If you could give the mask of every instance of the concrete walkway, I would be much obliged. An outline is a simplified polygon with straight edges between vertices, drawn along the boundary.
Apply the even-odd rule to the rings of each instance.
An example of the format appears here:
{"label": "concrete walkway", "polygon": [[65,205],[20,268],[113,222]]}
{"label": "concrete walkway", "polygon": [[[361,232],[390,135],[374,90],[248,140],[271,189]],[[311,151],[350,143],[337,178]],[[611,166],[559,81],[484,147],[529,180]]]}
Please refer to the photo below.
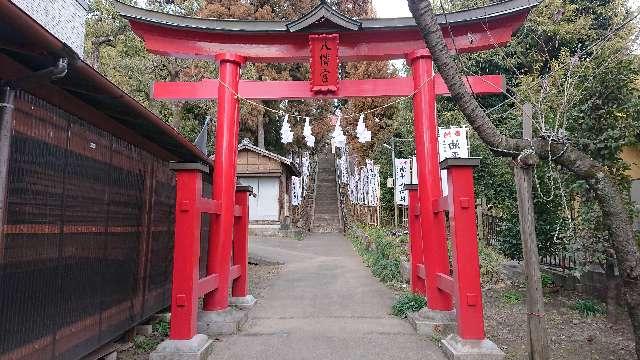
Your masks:
{"label": "concrete walkway", "polygon": [[215,344],[212,360],[231,359],[267,359],[282,360],[323,359],[360,359],[445,360],[444,356],[430,339],[418,337],[407,322],[388,314],[394,299],[392,292],[374,278],[342,234],[310,234],[302,241],[275,239],[250,239],[250,253],[285,262],[285,270],[277,276],[259,303],[251,312],[249,322],[240,334],[223,338]]}

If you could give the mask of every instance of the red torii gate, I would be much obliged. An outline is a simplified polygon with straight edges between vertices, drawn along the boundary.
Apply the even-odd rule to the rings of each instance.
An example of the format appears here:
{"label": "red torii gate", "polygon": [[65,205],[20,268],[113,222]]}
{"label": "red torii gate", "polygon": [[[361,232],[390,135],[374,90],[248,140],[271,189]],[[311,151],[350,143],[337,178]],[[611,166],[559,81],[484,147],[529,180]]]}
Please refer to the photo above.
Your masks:
{"label": "red torii gate", "polygon": [[[216,208],[202,211],[211,213],[207,274],[202,289],[194,290],[198,283],[191,275],[181,278],[174,273],[172,300],[171,340],[195,340],[196,332],[194,308],[185,313],[180,307],[186,292],[190,294],[189,303],[194,304],[193,296],[204,295],[204,311],[219,311],[227,308],[231,249],[230,235],[234,224],[236,165],[239,122],[239,98],[259,100],[343,98],[413,95],[415,140],[419,184],[417,191],[410,191],[412,263],[412,290],[427,296],[429,309],[435,313],[452,312],[455,298],[458,334],[442,341],[453,358],[470,350],[500,357],[497,347],[485,339],[480,288],[473,196],[472,166],[478,163],[473,160],[446,160],[439,163],[437,142],[436,95],[447,95],[448,90],[440,77],[434,74],[432,59],[413,18],[383,19],[352,19],[330,7],[324,0],[307,14],[294,21],[251,21],[189,18],[150,11],[116,2],[116,7],[129,22],[134,32],[143,40],[148,51],[159,55],[214,60],[220,64],[219,79],[196,82],[156,82],[152,89],[154,99],[173,100],[218,99],[218,111],[212,201]],[[452,53],[475,52],[506,45],[539,0],[511,0],[489,6],[438,16],[445,39]],[[352,80],[339,80],[337,74],[338,58],[342,61],[407,59],[411,67],[412,78]],[[311,81],[240,81],[240,69],[245,62],[266,63],[308,62],[312,57]],[[478,95],[496,94],[504,91],[504,78],[498,75],[468,77],[467,85]],[[452,274],[449,266],[444,211],[449,211],[452,223],[454,265]],[[442,197],[439,172],[441,165],[449,170],[449,196]],[[176,224],[176,246],[188,235]],[[215,278],[216,287],[206,287],[206,280]],[[190,284],[176,283],[189,278]],[[178,182],[178,192],[185,191]]]}

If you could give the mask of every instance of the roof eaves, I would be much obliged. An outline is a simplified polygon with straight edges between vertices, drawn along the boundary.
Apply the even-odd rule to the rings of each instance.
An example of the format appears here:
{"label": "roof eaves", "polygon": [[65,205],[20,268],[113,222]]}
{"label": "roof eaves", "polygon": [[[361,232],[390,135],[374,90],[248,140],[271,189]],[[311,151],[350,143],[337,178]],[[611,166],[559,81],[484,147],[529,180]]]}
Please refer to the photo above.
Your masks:
{"label": "roof eaves", "polygon": [[[352,19],[338,12],[327,5],[320,4],[306,15],[299,19],[290,22],[280,21],[213,19],[197,18],[168,14],[136,7],[114,0],[115,7],[122,16],[128,19],[143,22],[178,28],[188,28],[212,32],[249,32],[276,33],[300,31],[323,17],[348,30],[375,30],[413,28],[417,27],[415,21],[412,17],[384,19]],[[438,24],[461,24],[489,18],[497,18],[533,8],[543,0],[509,0],[491,5],[444,14],[437,14]]]}
{"label": "roof eaves", "polygon": [[290,165],[292,161],[286,158],[274,153],[267,151],[269,150],[263,149],[252,144],[243,143],[238,146],[238,151],[243,150],[250,150],[263,155],[271,158],[280,162]]}
{"label": "roof eaves", "polygon": [[[111,117],[105,109],[93,108],[109,117],[115,122],[123,125],[147,141],[155,142],[160,139],[165,142],[156,144],[177,158],[188,160],[196,159],[206,161],[206,157],[185,138],[149,110],[139,103],[81,59],[76,52],[48,31],[21,9],[11,2],[0,2],[0,13],[7,15],[7,20],[2,23],[13,31],[25,34],[29,43],[37,44],[42,51],[34,56],[45,59],[67,57],[69,61],[67,74],[61,79],[52,84],[86,105],[92,106],[90,102],[64,88],[64,84],[72,82],[72,77],[82,78],[82,83],[92,88],[92,92],[85,92],[86,96],[98,102],[107,100],[119,103],[117,107],[128,109],[131,114],[130,118],[143,119],[154,129],[157,137],[152,139],[131,124],[128,117],[125,121],[128,125],[123,124],[122,120]],[[31,67],[28,71],[36,71],[40,69]],[[11,35],[8,39],[15,39]]]}
{"label": "roof eaves", "polygon": [[287,29],[291,32],[296,32],[304,29],[312,25],[323,18],[327,19],[337,25],[350,30],[359,30],[363,24],[359,21],[351,18],[334,9],[324,2],[322,2],[309,12],[300,18],[286,24]]}

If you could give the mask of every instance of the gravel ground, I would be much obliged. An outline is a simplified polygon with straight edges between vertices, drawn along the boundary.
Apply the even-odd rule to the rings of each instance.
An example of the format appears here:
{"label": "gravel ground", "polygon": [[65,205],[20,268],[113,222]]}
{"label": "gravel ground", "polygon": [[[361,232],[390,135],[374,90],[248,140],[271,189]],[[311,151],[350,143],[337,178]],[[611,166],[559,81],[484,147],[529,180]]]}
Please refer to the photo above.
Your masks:
{"label": "gravel ground", "polygon": [[262,298],[264,292],[268,287],[271,281],[270,280],[278,274],[282,270],[284,265],[257,265],[249,264],[249,293],[258,299]]}
{"label": "gravel ground", "polygon": [[[147,360],[150,354],[159,343],[163,341],[165,337],[155,331],[149,336],[137,336],[132,343],[125,344],[118,352],[117,358],[124,360]],[[272,278],[278,274],[283,269],[283,265],[273,264],[249,264],[249,293],[258,299],[262,298],[264,292],[268,287]]]}
{"label": "gravel ground", "polygon": [[[570,308],[577,299],[583,298],[578,294],[571,292],[555,293],[545,295],[545,316],[548,334],[550,359],[577,360],[600,359],[610,359],[614,360],[634,358],[634,346],[630,324],[627,320],[615,325],[608,322],[605,316],[601,315],[591,316],[585,316]],[[507,287],[491,289],[484,292],[485,313],[487,337],[498,345],[507,355],[507,359],[513,360],[528,359],[527,346],[528,348],[525,290]],[[508,300],[515,290],[522,294],[522,300],[518,301]]]}

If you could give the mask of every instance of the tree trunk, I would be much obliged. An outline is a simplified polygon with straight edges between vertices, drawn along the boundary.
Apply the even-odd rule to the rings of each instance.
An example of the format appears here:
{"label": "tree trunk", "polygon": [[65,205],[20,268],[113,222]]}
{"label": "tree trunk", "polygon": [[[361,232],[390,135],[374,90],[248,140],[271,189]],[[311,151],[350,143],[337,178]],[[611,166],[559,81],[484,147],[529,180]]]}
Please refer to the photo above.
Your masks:
{"label": "tree trunk", "polygon": [[257,146],[262,149],[265,149],[265,143],[264,122],[264,113],[263,115],[257,117]]}
{"label": "tree trunk", "polygon": [[[176,102],[171,104],[172,108],[172,113],[171,126],[178,131],[182,123],[182,110],[183,102]],[[169,59],[163,63],[168,73],[168,77],[170,82],[174,82],[178,80],[180,72],[180,68],[174,59]]]}
{"label": "tree trunk", "polygon": [[171,104],[172,108],[172,113],[171,126],[175,129],[179,131],[180,127],[182,123],[182,104],[180,103],[173,103],[175,104]]}
{"label": "tree trunk", "polygon": [[89,56],[89,60],[90,64],[95,70],[99,71],[100,67],[100,51],[103,46],[111,44],[114,40],[114,36],[110,36],[106,37],[100,37],[96,38],[91,41],[91,51]]}
{"label": "tree trunk", "polygon": [[615,266],[613,257],[616,255],[611,251],[607,251],[605,267],[607,294],[607,320],[613,324],[617,324],[621,320],[620,317],[621,310],[619,306],[619,283],[618,278],[615,273]]}
{"label": "tree trunk", "polygon": [[518,157],[519,161],[525,165],[535,164],[538,160],[548,158],[587,182],[596,194],[596,198],[603,213],[603,220],[608,230],[615,253],[624,289],[626,303],[634,330],[637,356],[640,360],[640,275],[639,252],[632,226],[632,220],[624,204],[624,197],[601,164],[567,143],[552,142],[543,138],[527,140],[509,138],[499,132],[475,99],[466,88],[461,74],[449,52],[444,40],[443,34],[434,14],[431,2],[427,0],[409,0],[409,7],[416,21],[440,74],[447,85],[453,99],[467,120],[482,140],[496,155]]}

